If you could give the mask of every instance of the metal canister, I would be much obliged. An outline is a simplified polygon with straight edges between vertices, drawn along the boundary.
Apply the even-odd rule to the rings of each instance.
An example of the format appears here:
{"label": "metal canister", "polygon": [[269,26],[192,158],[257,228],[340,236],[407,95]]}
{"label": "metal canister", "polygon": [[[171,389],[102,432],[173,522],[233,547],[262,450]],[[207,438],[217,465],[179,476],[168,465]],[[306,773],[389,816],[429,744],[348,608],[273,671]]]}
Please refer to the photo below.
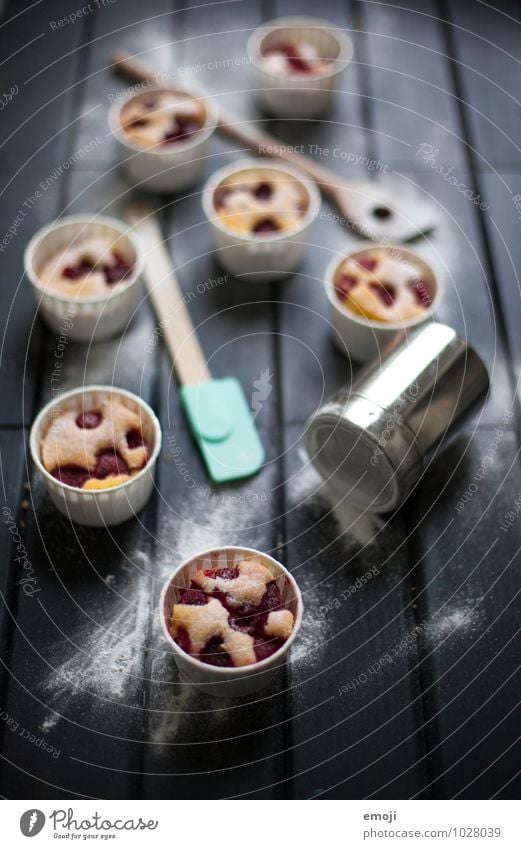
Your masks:
{"label": "metal canister", "polygon": [[336,500],[346,500],[362,509],[378,513],[393,511],[405,499],[420,476],[431,453],[437,445],[487,391],[489,383],[487,371],[480,357],[451,327],[433,321],[399,335],[379,360],[365,369],[350,389],[341,390],[309,419],[305,436],[305,445],[309,456]]}

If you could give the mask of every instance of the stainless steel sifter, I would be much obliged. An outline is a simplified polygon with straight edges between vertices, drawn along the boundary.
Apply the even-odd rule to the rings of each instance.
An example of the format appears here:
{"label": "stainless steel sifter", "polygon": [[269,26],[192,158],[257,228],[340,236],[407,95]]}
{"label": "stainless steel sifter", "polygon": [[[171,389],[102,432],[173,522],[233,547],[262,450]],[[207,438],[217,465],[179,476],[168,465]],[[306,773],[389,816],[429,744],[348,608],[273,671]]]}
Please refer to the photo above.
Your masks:
{"label": "stainless steel sifter", "polygon": [[485,366],[474,350],[449,326],[431,322],[399,335],[382,357],[363,372],[350,389],[341,390],[309,419],[304,439],[309,457],[325,481],[335,500],[346,500],[364,510],[383,513],[393,510],[404,500],[417,480],[437,443],[488,389],[489,381]]}

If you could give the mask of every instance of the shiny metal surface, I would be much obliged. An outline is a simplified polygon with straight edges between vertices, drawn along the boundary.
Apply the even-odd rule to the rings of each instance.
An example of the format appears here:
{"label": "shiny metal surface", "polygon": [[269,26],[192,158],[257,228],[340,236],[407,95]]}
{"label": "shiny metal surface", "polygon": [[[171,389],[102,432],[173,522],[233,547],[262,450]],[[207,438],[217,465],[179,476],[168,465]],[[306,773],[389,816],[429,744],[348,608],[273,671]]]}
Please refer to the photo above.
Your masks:
{"label": "shiny metal surface", "polygon": [[396,508],[404,499],[419,476],[430,452],[438,442],[488,389],[488,374],[480,358],[451,327],[434,322],[416,328],[397,337],[380,361],[375,362],[364,371],[349,390],[342,390],[322,407],[308,422],[305,443],[310,458],[328,485],[335,500],[348,500],[361,508],[383,513]]}

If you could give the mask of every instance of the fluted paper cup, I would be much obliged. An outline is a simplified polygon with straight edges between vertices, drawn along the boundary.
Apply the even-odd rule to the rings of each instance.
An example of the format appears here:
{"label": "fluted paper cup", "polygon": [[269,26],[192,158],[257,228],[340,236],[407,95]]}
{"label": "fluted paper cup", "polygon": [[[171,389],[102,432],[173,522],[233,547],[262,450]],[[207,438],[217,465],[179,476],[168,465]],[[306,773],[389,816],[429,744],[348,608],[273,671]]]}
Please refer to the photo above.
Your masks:
{"label": "fluted paper cup", "polygon": [[[74,342],[89,343],[105,340],[122,332],[133,317],[140,294],[140,278],[143,266],[143,258],[139,241],[129,226],[110,216],[73,215],[62,218],[39,230],[28,243],[24,256],[25,273],[31,283],[41,316],[50,329]],[[80,234],[87,239],[108,236],[114,243],[118,251],[133,264],[133,268],[125,279],[105,295],[85,298],[64,296],[43,285],[39,277],[39,271],[48,259],[69,247]]]}
{"label": "fluted paper cup", "polygon": [[[66,392],[51,401],[41,410],[33,424],[30,435],[30,449],[33,461],[43,479],[52,501],[58,510],[73,522],[84,525],[97,527],[117,525],[133,517],[144,507],[153,490],[155,469],[161,446],[161,429],[157,418],[149,405],[133,393],[110,386],[91,385]],[[80,412],[84,405],[94,407],[108,397],[118,400],[140,416],[144,436],[149,447],[150,455],[146,465],[127,481],[114,487],[100,490],[85,490],[62,483],[48,472],[41,459],[41,441],[54,417],[61,412],[72,410]]]}
{"label": "fluted paper cup", "polygon": [[[431,320],[442,296],[442,276],[418,254],[400,246],[380,245],[373,243],[361,243],[342,257],[336,256],[327,267],[325,274],[325,291],[330,304],[330,315],[332,340],[343,354],[348,354],[357,362],[364,363],[379,357],[398,332]],[[383,249],[420,267],[422,273],[432,280],[432,286],[429,292],[430,302],[421,315],[408,320],[397,322],[380,322],[364,318],[351,310],[341,302],[335,291],[335,273],[344,260],[361,252],[369,251],[374,249]]]}
{"label": "fluted paper cup", "polygon": [[[321,200],[316,184],[310,179],[291,167],[273,160],[252,158],[243,160],[224,167],[213,173],[204,186],[202,199],[203,210],[211,228],[216,250],[217,259],[224,269],[246,281],[272,282],[284,279],[295,272],[304,259],[308,246],[308,235],[313,221],[319,212]],[[299,226],[288,231],[283,231],[267,238],[262,238],[239,234],[224,224],[216,211],[214,199],[216,189],[226,178],[239,171],[256,170],[276,171],[289,176],[298,181],[306,191],[308,199],[308,207]]]}
{"label": "fluted paper cup", "polygon": [[[325,21],[306,17],[278,18],[261,26],[253,32],[248,42],[247,51],[251,61],[257,72],[258,93],[263,107],[272,114],[282,118],[314,118],[325,112],[331,105],[335,92],[339,86],[341,75],[352,58],[353,48],[350,40],[341,29]],[[304,40],[315,48],[320,57],[331,62],[327,70],[320,74],[276,74],[265,69],[262,61],[265,50],[286,42],[296,42]]]}
{"label": "fluted paper cup", "polygon": [[209,141],[215,130],[218,118],[216,106],[211,99],[192,89],[158,85],[150,87],[147,91],[169,91],[188,96],[199,102],[205,110],[206,120],[201,130],[185,140],[163,147],[145,148],[133,142],[121,127],[120,115],[123,108],[134,98],[142,95],[142,90],[137,94],[131,93],[120,101],[114,103],[109,112],[109,124],[111,132],[118,141],[121,164],[128,181],[133,185],[142,190],[155,193],[174,193],[193,187],[203,176]]}

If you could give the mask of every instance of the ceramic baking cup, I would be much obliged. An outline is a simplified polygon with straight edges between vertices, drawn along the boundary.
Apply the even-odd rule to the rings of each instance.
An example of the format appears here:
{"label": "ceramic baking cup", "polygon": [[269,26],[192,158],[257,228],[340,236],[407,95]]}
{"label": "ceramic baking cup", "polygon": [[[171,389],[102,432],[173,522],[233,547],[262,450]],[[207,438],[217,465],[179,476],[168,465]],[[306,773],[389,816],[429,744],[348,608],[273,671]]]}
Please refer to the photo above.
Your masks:
{"label": "ceramic baking cup", "polygon": [[121,127],[120,114],[123,107],[135,97],[142,96],[143,92],[132,93],[120,101],[115,102],[109,112],[109,123],[111,131],[118,141],[122,167],[128,180],[139,189],[152,192],[165,193],[177,192],[192,187],[201,179],[205,164],[208,142],[217,125],[217,109],[210,99],[193,90],[156,85],[146,89],[151,92],[168,90],[180,94],[187,95],[203,105],[206,115],[206,120],[201,130],[185,140],[168,145],[146,149],[134,143]]}
{"label": "ceramic baking cup", "polygon": [[[138,240],[127,225],[113,218],[102,216],[75,215],[62,218],[38,231],[28,243],[24,256],[25,272],[32,285],[42,318],[52,330],[72,341],[87,343],[105,340],[123,331],[133,316],[137,305],[140,291],[139,280],[143,265],[143,259]],[[122,282],[114,285],[107,295],[91,298],[68,298],[43,286],[38,276],[39,270],[49,258],[70,246],[79,234],[87,238],[109,235],[118,251],[134,265],[131,272]]]}
{"label": "ceramic baking cup", "polygon": [[[442,292],[440,277],[419,255],[401,247],[394,246],[363,243],[341,257],[337,256],[330,263],[325,274],[325,290],[330,303],[331,328],[333,341],[342,353],[349,354],[356,362],[366,362],[381,356],[383,351],[398,332],[423,323],[431,318],[439,303]],[[429,292],[431,302],[421,315],[407,321],[399,322],[380,322],[363,318],[352,311],[340,301],[335,291],[334,284],[335,273],[344,260],[361,252],[370,251],[374,249],[385,250],[412,263],[419,265],[425,278],[433,282]]]}
{"label": "ceramic baking cup", "polygon": [[[352,58],[353,52],[352,43],[342,31],[330,23],[313,18],[289,17],[274,20],[256,29],[249,39],[247,49],[249,57],[257,72],[258,90],[262,105],[270,113],[283,118],[312,118],[321,114],[329,108],[343,71]],[[267,72],[263,66],[262,57],[265,50],[276,47],[277,45],[302,40],[314,46],[320,57],[331,61],[327,71],[317,76],[304,74],[280,75]]]}
{"label": "ceramic baking cup", "polygon": [[[182,680],[211,695],[229,698],[245,696],[257,692],[271,683],[298,633],[302,622],[303,608],[301,593],[293,577],[280,563],[270,556],[251,548],[230,546],[206,551],[193,556],[180,565],[166,583],[161,594],[159,611],[163,632],[171,647]],[[188,588],[197,569],[222,568],[234,568],[241,560],[256,559],[272,572],[287,608],[294,614],[294,626],[291,635],[279,650],[264,660],[246,667],[217,667],[206,664],[189,655],[178,646],[169,631],[173,605],[177,603],[181,592]]]}
{"label": "ceramic baking cup", "polygon": [[[310,226],[320,210],[320,196],[314,182],[289,166],[268,159],[246,159],[220,169],[211,176],[205,185],[202,198],[203,209],[211,227],[219,262],[225,269],[247,281],[260,281],[269,282],[285,278],[296,270],[303,260],[307,247],[307,238]],[[296,228],[265,237],[258,237],[240,234],[225,225],[220,218],[215,208],[214,198],[217,187],[232,174],[253,169],[257,171],[267,170],[280,172],[281,176],[288,175],[302,183],[308,197],[308,208],[302,218],[302,223]]]}
{"label": "ceramic baking cup", "polygon": [[[93,385],[64,393],[47,404],[38,415],[31,429],[30,438],[30,447],[32,458],[45,483],[52,501],[59,511],[75,523],[96,527],[117,525],[131,518],[143,508],[150,496],[153,488],[155,467],[161,446],[161,428],[153,411],[142,399],[130,392],[110,386]],[[83,405],[94,407],[108,396],[121,402],[140,415],[144,435],[150,449],[150,457],[145,466],[127,481],[117,486],[103,490],[84,490],[61,483],[46,470],[41,461],[41,440],[56,413],[71,410],[80,410]]]}

